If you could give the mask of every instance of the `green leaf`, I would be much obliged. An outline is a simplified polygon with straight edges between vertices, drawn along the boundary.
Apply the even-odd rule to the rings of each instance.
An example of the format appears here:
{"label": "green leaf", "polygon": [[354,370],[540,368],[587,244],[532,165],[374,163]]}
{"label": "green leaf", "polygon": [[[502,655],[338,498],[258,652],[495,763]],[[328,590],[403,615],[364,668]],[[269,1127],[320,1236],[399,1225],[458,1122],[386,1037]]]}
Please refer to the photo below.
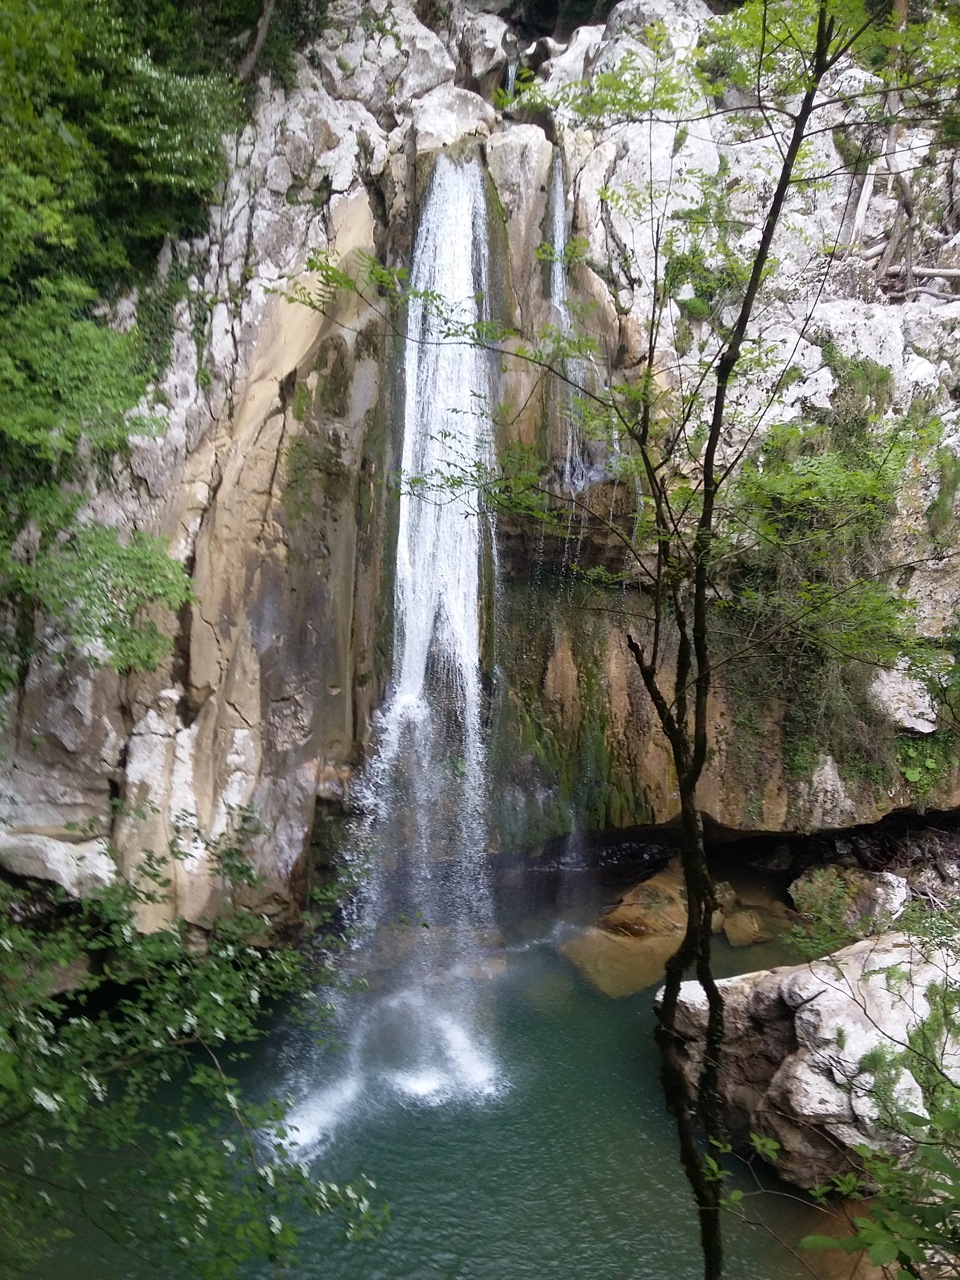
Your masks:
{"label": "green leaf", "polygon": [[799,1241],[800,1247],[812,1250],[844,1249],[847,1241],[823,1235],[812,1234],[804,1237]]}
{"label": "green leaf", "polygon": [[892,1236],[879,1239],[869,1246],[867,1251],[869,1259],[874,1265],[883,1266],[893,1262],[899,1257],[899,1250],[897,1241]]}

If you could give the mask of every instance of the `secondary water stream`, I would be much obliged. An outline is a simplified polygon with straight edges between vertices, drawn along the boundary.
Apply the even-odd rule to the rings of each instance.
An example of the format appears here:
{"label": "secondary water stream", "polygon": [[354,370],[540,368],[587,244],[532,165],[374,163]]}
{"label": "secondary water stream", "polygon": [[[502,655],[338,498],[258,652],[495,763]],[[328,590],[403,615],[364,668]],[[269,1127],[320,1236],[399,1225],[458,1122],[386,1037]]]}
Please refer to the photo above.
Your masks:
{"label": "secondary water stream", "polygon": [[[549,266],[549,294],[556,312],[556,326],[563,338],[570,338],[573,331],[568,289],[568,239],[566,219],[566,189],[563,158],[560,148],[555,147],[548,195],[549,243],[553,253]],[[582,415],[578,402],[578,389],[582,387],[586,371],[579,360],[568,358],[563,362],[566,381],[557,386],[558,400],[555,409],[560,425],[564,455],[561,475],[563,486],[576,492],[582,490],[590,477],[590,468],[580,430]]]}

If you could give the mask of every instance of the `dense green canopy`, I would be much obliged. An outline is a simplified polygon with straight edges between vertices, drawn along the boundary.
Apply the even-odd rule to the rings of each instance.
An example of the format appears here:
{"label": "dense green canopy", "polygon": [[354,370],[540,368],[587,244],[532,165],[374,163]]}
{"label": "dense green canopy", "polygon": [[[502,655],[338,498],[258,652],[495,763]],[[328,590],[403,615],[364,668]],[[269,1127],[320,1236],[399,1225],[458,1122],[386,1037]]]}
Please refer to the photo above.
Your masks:
{"label": "dense green canopy", "polygon": [[[160,544],[144,537],[124,548],[114,533],[78,524],[84,490],[132,430],[157,430],[157,418],[131,412],[141,401],[158,354],[137,330],[117,333],[95,316],[96,303],[149,276],[162,239],[203,229],[207,205],[224,173],[223,136],[240,120],[241,88],[232,71],[252,41],[261,12],[259,1],[155,0],[17,0],[0,8],[0,604],[0,690],[16,679],[33,648],[38,610],[82,645],[98,642],[116,667],[153,663],[163,650],[160,634],[136,626],[137,610],[153,598],[175,607],[187,597],[187,582]],[[260,53],[261,63],[283,73],[297,38],[317,29],[323,9],[315,0],[295,0],[277,7]],[[97,604],[77,609],[99,582]]]}

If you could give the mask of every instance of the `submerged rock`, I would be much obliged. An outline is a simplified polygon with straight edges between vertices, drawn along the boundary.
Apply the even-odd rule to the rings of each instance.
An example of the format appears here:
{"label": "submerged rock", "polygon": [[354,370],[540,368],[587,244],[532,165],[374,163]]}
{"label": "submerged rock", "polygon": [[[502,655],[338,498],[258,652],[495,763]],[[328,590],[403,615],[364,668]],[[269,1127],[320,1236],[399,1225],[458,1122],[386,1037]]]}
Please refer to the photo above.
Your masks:
{"label": "submerged rock", "polygon": [[608,997],[617,998],[635,994],[652,986],[662,979],[667,961],[675,952],[682,936],[681,931],[649,935],[645,937],[613,932],[594,926],[583,929],[560,943],[559,951],[575,965],[589,982]]}
{"label": "submerged rock", "polygon": [[[560,951],[603,993],[617,998],[644,990],[662,979],[667,962],[680,946],[687,924],[687,903],[680,860],[675,858],[666,868],[627,890],[596,924],[562,941]],[[713,921],[714,933],[723,932],[732,946],[743,947],[768,942],[776,938],[799,917],[769,891],[751,881],[738,889],[725,882],[716,885],[718,908]]]}

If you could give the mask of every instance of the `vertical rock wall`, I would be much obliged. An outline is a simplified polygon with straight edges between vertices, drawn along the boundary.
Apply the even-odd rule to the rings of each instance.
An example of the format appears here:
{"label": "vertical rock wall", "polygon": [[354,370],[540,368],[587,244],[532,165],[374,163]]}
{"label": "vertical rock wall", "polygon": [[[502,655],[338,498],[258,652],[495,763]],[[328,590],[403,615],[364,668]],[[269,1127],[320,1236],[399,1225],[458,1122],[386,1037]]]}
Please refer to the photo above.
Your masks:
{"label": "vertical rock wall", "polygon": [[[189,858],[175,870],[175,910],[200,923],[218,904],[204,843],[221,835],[237,807],[254,805],[264,827],[257,858],[279,893],[308,841],[316,801],[342,803],[389,672],[391,475],[396,466],[396,314],[383,297],[346,294],[320,313],[285,298],[296,281],[310,285],[308,255],[326,250],[350,270],[370,255],[395,266],[408,258],[418,201],[438,149],[481,149],[490,175],[492,214],[499,224],[493,310],[528,335],[559,319],[536,248],[547,237],[550,170],[559,147],[567,177],[566,226],[588,245],[569,282],[599,339],[594,377],[635,377],[645,357],[645,316],[652,289],[647,227],[602,197],[608,186],[668,181],[679,206],[724,162],[733,188],[749,192],[776,161],[761,145],[728,147],[722,117],[690,137],[669,122],[588,129],[568,118],[518,119],[498,115],[489,98],[518,54],[518,35],[497,15],[452,6],[434,32],[404,3],[334,3],[327,37],[300,62],[298,87],[286,94],[263,85],[254,119],[232,146],[231,171],[205,238],[165,247],[159,276],[178,281],[171,368],[158,389],[169,423],[160,438],[133,440],[130,461],[90,503],[95,519],[165,534],[194,577],[195,602],[177,618],[160,619],[174,638],[172,656],[157,672],[121,677],[72,657],[65,666],[39,657],[4,720],[0,862],[14,873],[42,875],[84,892],[120,868],[134,875],[146,848],[161,852],[179,838]],[[638,496],[625,486],[595,475],[582,500],[605,519],[545,547],[532,530],[502,521],[500,564],[509,584],[498,606],[491,672],[500,845],[536,844],[571,827],[667,822],[677,808],[666,750],[635,677],[616,607],[570,589],[571,563],[622,568],[616,522],[629,520]],[[944,420],[943,447],[956,454],[960,301],[888,303],[854,263],[826,278],[813,334],[806,320],[810,284],[789,285],[815,245],[836,240],[856,192],[826,130],[817,136],[818,159],[833,175],[813,200],[798,189],[778,248],[783,282],[763,330],[800,372],[778,395],[776,414],[785,422],[828,404],[837,387],[824,347],[881,364],[893,374],[890,414],[905,414],[920,401]],[[912,799],[903,779],[858,789],[830,755],[814,757],[802,778],[784,772],[777,700],[746,715],[734,691],[717,687],[705,808],[718,823],[743,830],[861,822]],[[708,12],[697,0],[624,0],[604,25],[577,29],[566,46],[542,40],[526,56],[551,88],[616,65],[627,52],[647,58],[644,31],[661,18],[676,45],[692,46]],[[891,555],[908,564],[922,626],[939,635],[951,626],[960,593],[952,556],[932,553],[923,513],[938,493],[936,472],[918,458],[891,540]],[[496,439],[531,444],[556,476],[564,461],[555,397],[531,366],[506,359]],[[885,697],[892,733],[904,728],[904,681]],[[940,804],[960,800],[953,771],[938,779]],[[710,352],[710,333],[693,332],[692,362]],[[753,213],[743,194],[744,247]],[[682,328],[678,303],[667,348]]]}

